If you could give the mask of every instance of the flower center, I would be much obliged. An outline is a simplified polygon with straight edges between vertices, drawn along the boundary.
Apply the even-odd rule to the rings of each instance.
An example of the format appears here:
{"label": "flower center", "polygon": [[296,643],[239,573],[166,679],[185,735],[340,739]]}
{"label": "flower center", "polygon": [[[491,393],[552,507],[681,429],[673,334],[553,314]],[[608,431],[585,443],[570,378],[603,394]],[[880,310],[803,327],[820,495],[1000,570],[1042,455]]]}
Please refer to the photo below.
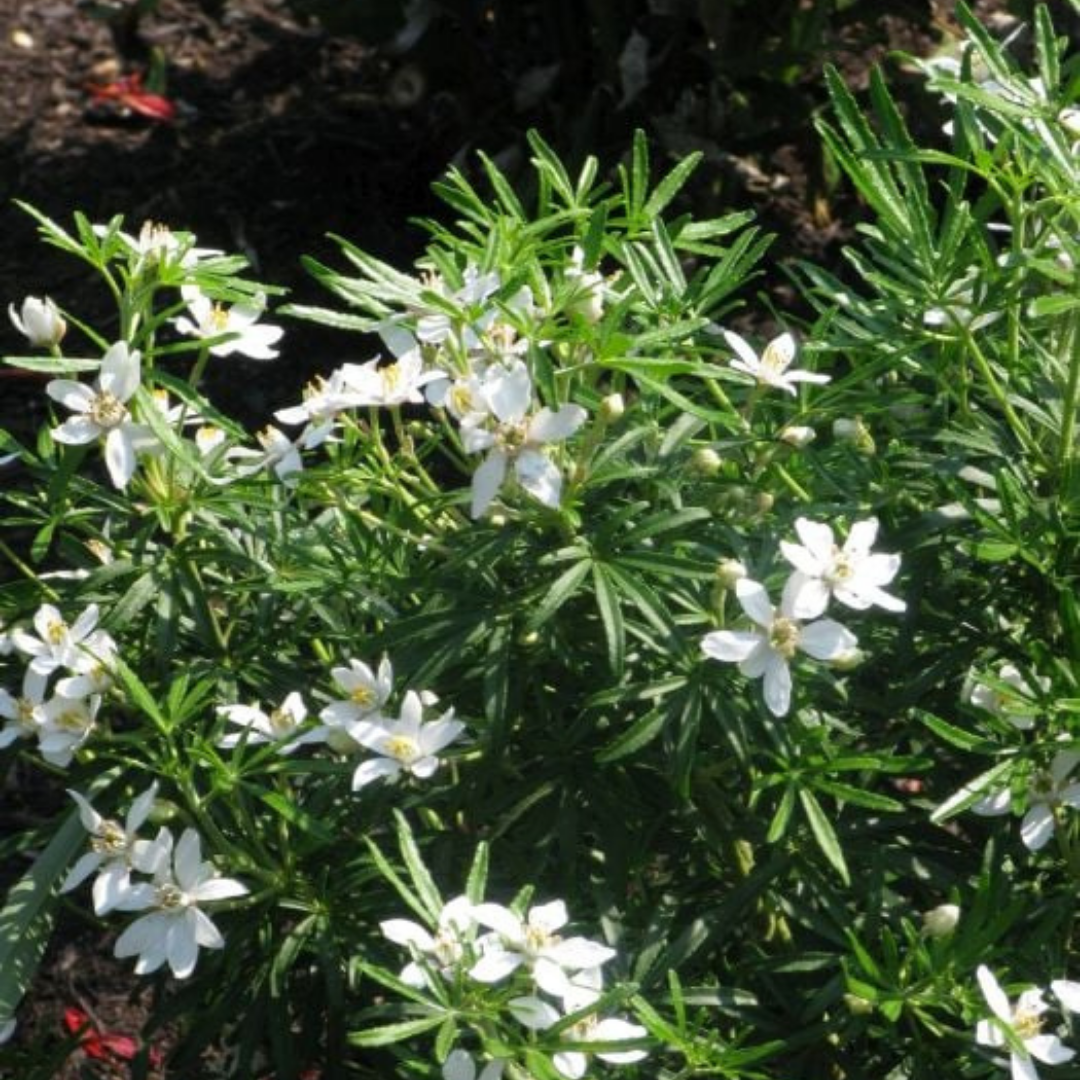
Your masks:
{"label": "flower center", "polygon": [[283,708],[279,708],[272,711],[269,715],[269,726],[274,733],[281,735],[288,733],[295,727],[295,722],[291,714]]}
{"label": "flower center", "polygon": [[476,411],[472,392],[467,384],[463,382],[455,382],[448,395],[447,402],[451,413],[456,417],[460,418],[471,412]]}
{"label": "flower center", "polygon": [[561,940],[559,936],[541,927],[527,925],[525,929],[525,950],[531,954],[537,954],[543,949],[557,944]]}
{"label": "flower center", "polygon": [[186,905],[185,895],[179,887],[172,883],[166,883],[157,887],[155,894],[155,903],[157,907],[168,910],[174,910]]}
{"label": "flower center", "polygon": [[526,444],[526,424],[522,422],[508,422],[499,425],[495,437],[497,446],[509,455],[515,454]]}
{"label": "flower center", "polygon": [[114,856],[124,855],[128,846],[127,837],[122,827],[116,822],[112,820],[105,820],[100,825],[97,834],[91,838],[90,845],[92,850],[99,854]]}
{"label": "flower center", "polygon": [[375,704],[377,699],[376,693],[370,686],[360,685],[351,690],[349,694],[349,700],[355,704],[363,708],[368,708]]}
{"label": "flower center", "polygon": [[36,703],[27,697],[21,697],[15,702],[16,721],[24,732],[30,733],[36,730],[34,711],[36,707]]}
{"label": "flower center", "polygon": [[1015,1012],[1012,1019],[1012,1026],[1018,1037],[1025,1042],[1039,1035],[1041,1031],[1042,1023],[1038,1012],[1024,1008],[1018,1008]]}
{"label": "flower center", "polygon": [[832,555],[832,560],[829,570],[825,576],[827,581],[833,584],[841,584],[851,579],[854,575],[854,566],[849,556],[838,548],[834,547]]}
{"label": "flower center", "polygon": [[800,637],[800,628],[797,621],[784,617],[778,617],[773,622],[769,631],[769,643],[771,648],[786,659],[790,659],[795,653]]}
{"label": "flower center", "polygon": [[442,928],[435,934],[433,952],[440,965],[447,967],[452,965],[460,959],[463,951],[461,944],[453,930],[449,928]]}
{"label": "flower center", "polygon": [[386,753],[405,765],[412,764],[420,755],[420,750],[416,740],[408,736],[399,735],[391,737],[386,744]]}
{"label": "flower center", "polygon": [[89,410],[90,419],[100,428],[105,429],[115,428],[124,422],[128,415],[127,410],[123,403],[111,392],[102,390],[95,397],[92,401]]}
{"label": "flower center", "polygon": [[378,368],[378,373],[381,381],[384,395],[390,395],[400,388],[403,378],[400,366],[397,362]]}
{"label": "flower center", "polygon": [[47,625],[45,635],[46,641],[53,646],[59,646],[65,642],[69,629],[66,623],[62,620],[58,619],[53,619]]}
{"label": "flower center", "polygon": [[207,316],[206,324],[211,332],[217,334],[226,332],[229,327],[229,312],[219,303],[214,303]]}
{"label": "flower center", "polygon": [[54,726],[63,731],[80,734],[88,730],[90,726],[89,719],[85,714],[76,709],[70,709],[58,713],[54,719]]}

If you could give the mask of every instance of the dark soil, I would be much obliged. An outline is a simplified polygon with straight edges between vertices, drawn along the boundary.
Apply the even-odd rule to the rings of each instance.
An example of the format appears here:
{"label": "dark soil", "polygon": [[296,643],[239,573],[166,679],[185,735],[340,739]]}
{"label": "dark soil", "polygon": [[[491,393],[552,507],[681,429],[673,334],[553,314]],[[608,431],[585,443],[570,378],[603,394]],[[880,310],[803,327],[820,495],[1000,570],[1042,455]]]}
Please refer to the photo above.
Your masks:
{"label": "dark soil", "polygon": [[[164,0],[136,39],[116,35],[72,2],[0,0],[0,236],[0,305],[45,293],[86,322],[108,329],[108,298],[79,264],[39,243],[34,222],[10,202],[24,199],[67,227],[76,209],[97,223],[123,213],[132,232],[147,218],[197,233],[201,244],[245,253],[259,278],[289,288],[296,302],[322,303],[327,299],[299,266],[301,253],[333,262],[336,250],[325,234],[335,232],[399,266],[409,263],[421,248],[424,234],[407,219],[441,213],[428,187],[453,160],[468,169],[473,150],[482,147],[512,169],[522,158],[522,131],[557,114],[512,110],[445,75],[445,66],[397,56],[294,20],[283,0],[230,0],[219,17],[191,0]],[[860,210],[847,193],[828,184],[810,119],[823,97],[819,61],[785,86],[753,79],[719,108],[700,87],[645,100],[638,112],[613,110],[600,145],[588,146],[610,165],[624,152],[634,123],[647,125],[661,161],[700,148],[706,161],[693,190],[697,214],[753,207],[767,230],[779,233],[777,254],[834,263]],[[67,917],[20,1018],[18,1041],[38,1040],[64,1058],[63,1009],[81,1007],[102,1029],[135,1036],[147,1013],[147,998],[127,969],[110,956],[111,939]],[[291,324],[278,362],[269,366],[233,360],[210,375],[210,394],[239,418],[258,423],[273,409],[294,400],[312,374],[364,356],[365,342],[306,324]],[[947,0],[910,0],[904,4],[858,3],[826,42],[828,55],[856,90],[865,87],[869,67],[897,49],[926,54],[949,24]],[[179,112],[174,123],[160,123],[92,100],[86,86],[144,69],[151,49],[166,58],[167,93]],[[45,417],[40,381],[0,369],[0,427],[25,435]],[[38,801],[22,791],[0,797],[0,837],[64,798],[58,787]],[[76,1049],[56,1078],[128,1076],[120,1059],[97,1060]],[[23,352],[23,341],[5,319],[0,319],[0,355]],[[768,284],[779,309],[794,301],[778,273]],[[571,151],[555,131],[543,130],[556,149]],[[2,1064],[13,1043],[0,1050],[0,1077],[14,1077]],[[994,19],[1003,3],[975,5]],[[500,92],[494,76],[483,92]],[[167,1051],[168,1031],[155,1039]],[[220,1075],[208,1060],[204,1076]]]}

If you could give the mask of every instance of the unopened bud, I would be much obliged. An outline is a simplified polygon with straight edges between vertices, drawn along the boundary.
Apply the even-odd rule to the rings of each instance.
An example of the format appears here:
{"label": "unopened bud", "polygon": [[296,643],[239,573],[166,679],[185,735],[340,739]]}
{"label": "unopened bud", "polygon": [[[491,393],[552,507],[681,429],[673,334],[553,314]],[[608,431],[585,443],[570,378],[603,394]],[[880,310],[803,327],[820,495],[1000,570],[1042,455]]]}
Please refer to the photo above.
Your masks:
{"label": "unopened bud", "polygon": [[1075,138],[1080,138],[1080,109],[1072,108],[1066,108],[1058,116],[1059,121],[1069,134]]}
{"label": "unopened bud", "polygon": [[874,1004],[867,999],[855,994],[849,993],[843,995],[844,1004],[852,1015],[867,1015],[873,1012],[874,1008]]}
{"label": "unopened bud", "polygon": [[748,572],[744,564],[736,559],[729,558],[720,560],[715,571],[716,578],[720,585],[727,589],[733,589],[737,581],[747,578]]}
{"label": "unopened bud", "polygon": [[620,393],[612,393],[603,398],[600,407],[600,416],[605,423],[613,423],[621,419],[625,411],[625,405],[623,397]]}
{"label": "unopened bud", "polygon": [[775,503],[775,498],[770,492],[759,492],[755,498],[755,509],[758,514],[766,514],[771,511]]}
{"label": "unopened bud", "polygon": [[922,917],[924,934],[929,937],[938,938],[951,934],[957,927],[961,913],[958,904],[943,904],[923,913]]}
{"label": "unopened bud", "polygon": [[847,672],[853,670],[862,663],[865,658],[865,653],[857,647],[843,651],[829,661],[829,666],[833,669],[840,672]]}
{"label": "unopened bud", "polygon": [[66,332],[67,326],[53,301],[47,297],[41,299],[29,296],[23,300],[20,311],[16,312],[14,305],[9,305],[9,316],[16,329],[26,337],[32,346],[50,348],[59,344]]}
{"label": "unopened bud", "polygon": [[816,437],[816,431],[810,426],[790,425],[780,431],[779,439],[798,449],[805,447]]}
{"label": "unopened bud", "polygon": [[852,419],[841,418],[833,422],[832,431],[835,440],[851,443],[859,453],[870,456],[876,452],[876,445],[869,429],[859,416]]}
{"label": "unopened bud", "polygon": [[716,451],[708,447],[703,447],[696,450],[691,457],[690,464],[693,471],[700,475],[709,477],[717,475],[724,461]]}

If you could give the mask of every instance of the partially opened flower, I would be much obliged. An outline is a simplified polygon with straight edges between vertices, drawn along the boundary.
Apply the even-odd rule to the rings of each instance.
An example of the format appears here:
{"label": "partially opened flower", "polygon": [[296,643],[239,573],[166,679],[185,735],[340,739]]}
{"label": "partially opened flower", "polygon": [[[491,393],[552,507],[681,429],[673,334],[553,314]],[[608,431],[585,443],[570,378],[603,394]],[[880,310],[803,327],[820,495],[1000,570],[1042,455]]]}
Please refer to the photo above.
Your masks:
{"label": "partially opened flower", "polygon": [[360,721],[350,728],[350,734],[358,743],[381,756],[360,763],[354,772],[352,784],[353,790],[357,790],[378,779],[394,782],[404,773],[423,780],[432,777],[441,763],[440,752],[460,735],[466,725],[453,719],[453,709],[449,710],[435,721],[422,722],[423,703],[419,694],[409,691],[404,697],[400,716],[398,720],[382,719]]}
{"label": "partially opened flower", "polygon": [[36,710],[38,724],[37,734],[39,751],[45,760],[64,769],[71,763],[75,750],[83,745],[95,729],[96,716],[101,702],[100,696],[94,695],[88,698],[68,698],[56,693]]}
{"label": "partially opened flower", "polygon": [[800,619],[812,619],[823,613],[831,596],[847,606],[862,611],[873,605],[895,612],[905,611],[905,602],[884,591],[883,586],[892,581],[899,569],[901,558],[897,555],[871,552],[879,529],[875,518],[853,523],[842,548],[837,544],[830,526],[801,517],[794,523],[801,545],[781,539],[780,546],[785,557],[796,569],[786,588],[792,592],[791,612]]}
{"label": "partially opened flower", "polygon": [[476,928],[472,903],[464,896],[459,896],[446,903],[440,911],[434,933],[414,921],[406,919],[391,919],[380,922],[380,928],[385,937],[394,943],[410,949],[416,957],[402,971],[400,977],[408,985],[422,987],[428,982],[428,969],[436,969],[443,978],[452,978],[455,967],[465,955],[468,944]]}
{"label": "partially opened flower", "polygon": [[797,382],[825,383],[831,380],[828,375],[799,370],[790,370],[796,351],[795,338],[789,333],[781,334],[767,344],[760,357],[740,335],[731,331],[724,331],[725,340],[738,357],[731,361],[731,367],[753,377],[759,384],[783,390],[794,396]]}
{"label": "partially opened flower", "polygon": [[[1037,693],[1013,663],[1004,663],[998,671],[994,685],[978,680],[974,681],[965,693],[965,698],[972,704],[1006,720],[1019,730],[1029,730],[1034,727],[1037,708]],[[1035,678],[1035,682],[1039,692],[1044,693],[1050,688],[1050,680],[1043,676]]]}
{"label": "partially opened flower", "polygon": [[[130,887],[116,906],[123,911],[148,911],[128,926],[115,943],[114,954],[117,958],[136,956],[136,974],[149,974],[167,962],[176,978],[189,977],[195,968],[200,947],[218,949],[224,947],[224,939],[201,905],[246,895],[249,890],[238,880],[218,876],[211,863],[202,860],[199,835],[191,828],[185,830],[172,853],[172,859],[165,858],[152,883],[140,883]],[[171,834],[164,830],[167,845],[171,847]]]}
{"label": "partially opened flower", "polygon": [[149,428],[133,420],[128,404],[141,384],[140,353],[129,348],[126,342],[120,341],[112,345],[103,357],[96,389],[75,380],[63,379],[51,380],[46,387],[46,393],[75,414],[50,433],[56,442],[71,445],[84,445],[103,438],[106,465],[114,487],[125,489],[135,470],[137,451],[156,446],[157,442]]}
{"label": "partially opened flower", "polygon": [[259,293],[249,301],[236,303],[228,307],[211,299],[195,286],[182,286],[181,293],[188,307],[189,315],[175,319],[175,327],[180,333],[199,338],[218,339],[226,335],[231,336],[208,347],[212,355],[223,357],[237,353],[250,359],[267,360],[275,358],[279,351],[273,347],[285,333],[281,327],[258,323],[265,310],[265,296]]}
{"label": "partially opened flower", "polygon": [[9,305],[9,315],[15,328],[26,337],[31,345],[37,347],[50,348],[59,344],[66,332],[67,326],[54,302],[48,296],[41,299],[28,295],[23,301],[20,311],[16,311],[14,304]]}
{"label": "partially opened flower", "polygon": [[783,717],[789,710],[792,684],[789,663],[799,650],[818,660],[833,661],[850,655],[857,646],[857,640],[851,632],[833,620],[823,619],[804,625],[794,613],[792,590],[785,589],[779,610],[773,607],[764,586],[745,577],[735,582],[735,592],[744,611],[759,629],[751,631],[713,631],[702,638],[701,649],[706,656],[722,661],[738,663],[740,672],[748,678],[764,677],[765,703],[774,715]]}
{"label": "partially opened flower", "polygon": [[115,908],[131,887],[131,870],[153,875],[159,870],[161,863],[170,853],[164,842],[141,839],[137,834],[152,810],[158,787],[155,782],[131,803],[123,824],[101,816],[84,796],[74,791],[68,792],[76,802],[83,827],[90,833],[90,851],[81,856],[67,876],[61,887],[61,893],[73,890],[92,874],[97,873],[92,889],[95,913],[102,915]]}
{"label": "partially opened flower", "polygon": [[[1033,1058],[1048,1064],[1058,1064],[1070,1061],[1076,1052],[1064,1045],[1056,1035],[1042,1033],[1042,1015],[1048,1008],[1040,989],[1032,988],[1022,992],[1015,1004],[1011,1003],[995,977],[985,965],[980,965],[976,973],[980,988],[995,1018],[979,1020],[976,1030],[976,1042],[996,1049],[1010,1046],[1010,1066],[1013,1080],[1038,1080],[1038,1074]],[[1007,1037],[1006,1033],[1023,1048],[1017,1050]]]}
{"label": "partially opened flower", "polygon": [[[618,1043],[647,1038],[648,1033],[644,1027],[616,1017],[603,1018],[591,1013],[583,1017],[566,1029],[562,1036],[569,1042]],[[568,1080],[578,1080],[585,1075],[588,1064],[587,1051],[572,1049],[559,1050],[553,1057],[555,1068]],[[581,987],[574,987],[563,998],[564,1009],[568,1015],[586,1009],[599,998],[599,992]],[[595,1051],[595,1057],[612,1064],[630,1064],[647,1058],[647,1051],[639,1048],[632,1049]]]}

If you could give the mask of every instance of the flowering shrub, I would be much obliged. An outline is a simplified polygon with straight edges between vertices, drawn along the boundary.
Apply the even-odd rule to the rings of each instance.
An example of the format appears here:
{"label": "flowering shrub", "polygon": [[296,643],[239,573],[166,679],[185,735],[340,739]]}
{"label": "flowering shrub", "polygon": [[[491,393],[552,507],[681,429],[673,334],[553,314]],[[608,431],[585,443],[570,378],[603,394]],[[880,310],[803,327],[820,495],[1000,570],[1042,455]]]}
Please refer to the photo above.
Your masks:
{"label": "flowering shrub", "polygon": [[[32,210],[45,240],[87,264],[116,301],[117,321],[104,333],[48,295],[11,306],[31,353],[7,362],[40,373],[56,413],[31,446],[4,435],[0,765],[55,795],[55,820],[0,841],[4,855],[32,860],[0,911],[0,1041],[27,1076],[32,1050],[15,1020],[60,904],[110,928],[113,954],[159,990],[146,1041],[167,1018],[183,1027],[170,1067],[193,1076],[209,1043],[228,1049],[231,1075],[385,1076],[572,1080],[587,1075],[775,1077],[1032,1075],[1072,1060],[1069,1019],[1080,999],[1072,938],[1078,854],[1076,516],[1078,182],[1067,62],[1043,8],[1034,21],[1038,83],[970,16],[959,66],[929,72],[950,113],[950,150],[917,148],[879,79],[865,115],[836,78],[823,137],[873,211],[844,284],[816,265],[798,268],[814,321],[772,313],[749,290],[768,243],[743,213],[707,221],[668,215],[694,157],[654,182],[643,138],[609,186],[591,158],[576,177],[534,136],[535,199],[528,207],[489,160],[483,192],[452,171],[438,188],[458,220],[438,224],[414,273],[391,267],[339,239],[343,269],[308,261],[339,306],[270,310],[274,287],[248,280],[243,259],[199,247],[191,234],[76,220],[72,231]],[[206,365],[274,358],[289,314],[339,327],[357,353],[251,436],[199,391]]]}

